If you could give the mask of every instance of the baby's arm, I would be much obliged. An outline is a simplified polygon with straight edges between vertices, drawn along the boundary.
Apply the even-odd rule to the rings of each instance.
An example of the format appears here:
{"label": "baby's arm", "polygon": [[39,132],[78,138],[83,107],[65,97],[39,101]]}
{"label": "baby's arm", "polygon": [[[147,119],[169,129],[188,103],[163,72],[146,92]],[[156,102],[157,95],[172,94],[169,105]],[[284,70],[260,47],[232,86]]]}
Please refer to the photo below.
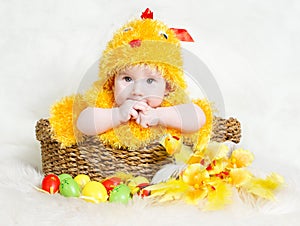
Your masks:
{"label": "baby's arm", "polygon": [[137,123],[141,124],[144,127],[153,126],[158,124],[162,125],[166,127],[178,129],[185,133],[189,133],[198,131],[205,123],[206,119],[205,115],[201,108],[195,104],[190,103],[188,104],[184,104],[168,107],[160,107],[143,112],[140,113],[137,119]]}
{"label": "baby's arm", "polygon": [[103,108],[89,107],[83,110],[80,114],[77,121],[77,128],[83,133],[87,135],[95,135],[103,133],[107,131],[120,125],[121,124],[126,122],[132,118],[135,119],[138,117],[138,111],[135,109],[141,110],[145,110],[148,106],[144,103],[131,100],[126,100],[121,106],[114,108]]}
{"label": "baby's arm", "polygon": [[88,107],[82,111],[79,116],[77,122],[77,126],[78,130],[87,135],[94,135],[105,132],[106,131],[120,124],[119,120],[115,119],[114,115],[118,115],[117,112],[118,108],[111,108],[111,109],[91,107]]}

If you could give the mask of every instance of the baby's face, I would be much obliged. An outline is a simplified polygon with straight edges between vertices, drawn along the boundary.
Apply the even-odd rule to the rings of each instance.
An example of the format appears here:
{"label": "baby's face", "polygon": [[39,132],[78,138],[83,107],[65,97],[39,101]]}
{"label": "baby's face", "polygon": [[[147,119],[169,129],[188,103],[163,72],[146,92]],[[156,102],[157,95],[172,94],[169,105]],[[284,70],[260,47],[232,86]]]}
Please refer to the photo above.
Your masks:
{"label": "baby's face", "polygon": [[147,103],[151,107],[158,107],[162,103],[164,96],[166,92],[166,84],[165,80],[160,73],[156,70],[144,65],[136,65],[128,68],[122,71],[117,75],[115,76],[114,85],[114,93],[115,101],[118,106],[122,105],[126,100],[134,100],[143,101]]}

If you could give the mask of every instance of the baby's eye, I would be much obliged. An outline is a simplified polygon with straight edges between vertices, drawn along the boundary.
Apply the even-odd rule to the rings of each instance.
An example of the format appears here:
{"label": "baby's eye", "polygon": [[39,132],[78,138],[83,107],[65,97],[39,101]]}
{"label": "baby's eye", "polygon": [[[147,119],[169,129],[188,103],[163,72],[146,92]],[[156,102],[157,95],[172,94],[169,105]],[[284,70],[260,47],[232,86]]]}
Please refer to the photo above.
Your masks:
{"label": "baby's eye", "polygon": [[122,31],[127,32],[133,30],[133,28],[132,27],[128,27],[126,28]]}
{"label": "baby's eye", "polygon": [[123,81],[124,80],[127,82],[131,82],[132,80],[132,78],[128,76],[124,76],[126,77],[123,77]]}
{"label": "baby's eye", "polygon": [[160,31],[162,32],[158,32],[160,33],[158,34],[166,39],[168,39],[168,35],[164,32]]}
{"label": "baby's eye", "polygon": [[148,84],[152,84],[155,80],[152,78],[148,78],[147,81]]}

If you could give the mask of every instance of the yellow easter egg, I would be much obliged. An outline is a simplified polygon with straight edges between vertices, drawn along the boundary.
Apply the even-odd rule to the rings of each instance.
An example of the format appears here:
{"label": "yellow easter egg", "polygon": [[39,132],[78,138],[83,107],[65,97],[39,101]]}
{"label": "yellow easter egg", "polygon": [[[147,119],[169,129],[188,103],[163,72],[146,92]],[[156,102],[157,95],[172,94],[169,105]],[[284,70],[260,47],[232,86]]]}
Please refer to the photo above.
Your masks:
{"label": "yellow easter egg", "polygon": [[132,194],[138,193],[137,192],[141,189],[137,187],[139,184],[148,183],[149,183],[149,180],[147,178],[140,176],[138,176],[133,178],[129,181],[128,186],[131,190]]}
{"label": "yellow easter egg", "polygon": [[132,182],[133,180],[137,186],[138,185],[144,183],[149,183],[149,180],[147,178],[140,176],[138,176],[134,178],[133,178]]}
{"label": "yellow easter egg", "polygon": [[91,181],[87,183],[82,190],[82,198],[87,201],[89,202],[98,203],[107,201],[108,196],[105,187],[99,182],[93,181]]}
{"label": "yellow easter egg", "polygon": [[77,184],[78,184],[81,189],[90,181],[90,177],[88,175],[80,174],[78,175],[74,178],[74,179]]}

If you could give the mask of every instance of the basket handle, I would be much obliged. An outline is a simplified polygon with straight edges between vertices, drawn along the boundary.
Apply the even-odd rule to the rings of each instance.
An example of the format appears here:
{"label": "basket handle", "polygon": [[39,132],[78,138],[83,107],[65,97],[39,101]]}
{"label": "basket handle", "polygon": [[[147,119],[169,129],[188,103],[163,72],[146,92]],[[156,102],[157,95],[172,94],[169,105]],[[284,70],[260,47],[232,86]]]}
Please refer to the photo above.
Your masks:
{"label": "basket handle", "polygon": [[36,139],[41,142],[46,141],[51,139],[52,130],[51,129],[50,123],[48,119],[42,119],[38,120],[35,127],[36,135]]}
{"label": "basket handle", "polygon": [[224,119],[220,117],[215,116],[213,120],[213,125],[211,139],[213,141],[220,142],[231,141],[235,143],[239,143],[241,139],[241,126],[240,122],[236,119],[231,117],[227,119]]}

